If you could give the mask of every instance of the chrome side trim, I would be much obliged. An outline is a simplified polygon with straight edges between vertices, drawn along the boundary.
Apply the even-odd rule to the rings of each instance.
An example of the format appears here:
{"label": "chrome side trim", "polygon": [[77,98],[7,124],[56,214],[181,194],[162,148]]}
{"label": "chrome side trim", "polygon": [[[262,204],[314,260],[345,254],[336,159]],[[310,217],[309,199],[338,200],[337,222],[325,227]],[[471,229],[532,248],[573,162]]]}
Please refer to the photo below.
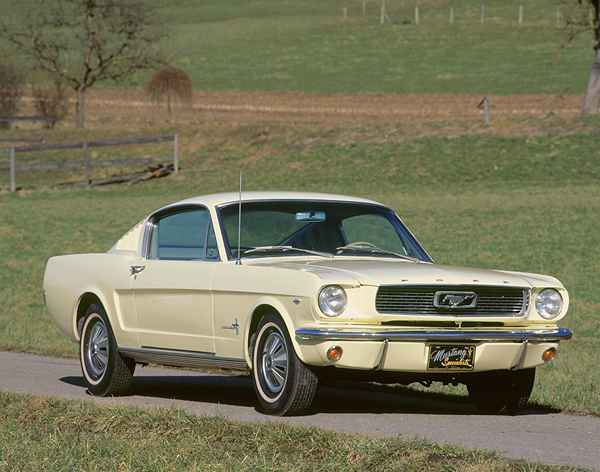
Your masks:
{"label": "chrome side trim", "polygon": [[242,359],[219,357],[209,353],[203,353],[188,351],[182,351],[152,348],[120,348],[119,351],[123,356],[131,358],[140,363],[153,363],[168,366],[198,368],[218,368],[236,370],[249,370],[246,361]]}
{"label": "chrome side trim", "polygon": [[365,341],[378,340],[423,342],[434,341],[486,341],[509,342],[556,342],[572,338],[572,332],[566,328],[544,329],[521,329],[486,331],[447,330],[443,331],[348,331],[334,329],[302,328],[295,331],[296,337],[299,343],[314,341],[318,342],[346,340],[355,341]]}

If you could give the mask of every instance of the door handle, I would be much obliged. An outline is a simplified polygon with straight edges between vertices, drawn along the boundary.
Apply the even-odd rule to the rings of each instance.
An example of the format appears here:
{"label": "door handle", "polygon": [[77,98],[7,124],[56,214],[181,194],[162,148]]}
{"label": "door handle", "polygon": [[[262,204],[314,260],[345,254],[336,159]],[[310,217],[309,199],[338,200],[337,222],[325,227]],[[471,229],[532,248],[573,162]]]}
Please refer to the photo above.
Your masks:
{"label": "door handle", "polygon": [[146,266],[142,265],[134,265],[130,266],[130,276],[134,276],[138,274],[144,270]]}

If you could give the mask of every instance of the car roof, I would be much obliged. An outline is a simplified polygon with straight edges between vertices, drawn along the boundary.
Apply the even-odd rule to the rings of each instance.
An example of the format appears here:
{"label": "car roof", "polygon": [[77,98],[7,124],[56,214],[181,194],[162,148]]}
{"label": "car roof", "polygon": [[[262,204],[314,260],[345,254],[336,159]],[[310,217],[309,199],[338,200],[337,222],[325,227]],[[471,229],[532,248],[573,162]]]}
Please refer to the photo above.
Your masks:
{"label": "car roof", "polygon": [[[264,192],[249,191],[242,193],[242,202],[258,201],[299,200],[297,201],[306,200],[325,201],[346,202],[371,204],[383,206],[381,203],[375,201],[362,198],[343,195],[321,193],[299,192],[268,191]],[[185,205],[200,205],[217,207],[222,205],[239,202],[239,192],[227,192],[198,196],[179,201],[166,206],[163,209],[174,206]]]}

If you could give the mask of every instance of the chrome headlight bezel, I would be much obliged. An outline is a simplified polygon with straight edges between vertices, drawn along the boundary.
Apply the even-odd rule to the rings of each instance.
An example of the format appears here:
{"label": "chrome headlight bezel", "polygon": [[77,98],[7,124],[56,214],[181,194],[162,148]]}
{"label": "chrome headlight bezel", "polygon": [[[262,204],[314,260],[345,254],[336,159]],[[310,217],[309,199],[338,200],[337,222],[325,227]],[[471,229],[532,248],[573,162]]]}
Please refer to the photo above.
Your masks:
{"label": "chrome headlight bezel", "polygon": [[340,285],[328,285],[320,289],[318,297],[318,302],[319,308],[324,315],[328,317],[337,317],[343,314],[346,308],[348,299],[346,292]]}
{"label": "chrome headlight bezel", "polygon": [[535,305],[536,311],[544,320],[553,320],[560,316],[563,312],[565,302],[563,297],[559,290],[552,288],[545,288],[538,292],[535,297]]}

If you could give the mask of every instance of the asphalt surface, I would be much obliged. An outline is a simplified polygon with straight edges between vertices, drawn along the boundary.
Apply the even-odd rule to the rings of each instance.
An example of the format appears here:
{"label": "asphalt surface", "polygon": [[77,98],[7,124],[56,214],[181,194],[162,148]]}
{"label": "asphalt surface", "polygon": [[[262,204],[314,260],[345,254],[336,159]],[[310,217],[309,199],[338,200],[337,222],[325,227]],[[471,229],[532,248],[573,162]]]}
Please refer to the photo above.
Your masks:
{"label": "asphalt surface", "polygon": [[540,409],[533,409],[518,416],[479,415],[469,403],[460,397],[423,393],[414,393],[383,386],[341,386],[321,388],[317,398],[315,414],[290,418],[271,418],[256,411],[254,394],[249,377],[159,368],[137,368],[132,396],[113,398],[94,398],[86,393],[78,361],[6,352],[0,352],[0,390],[5,391],[66,398],[92,400],[101,405],[128,405],[140,407],[176,407],[197,415],[217,415],[237,421],[282,421],[292,424],[311,426],[337,431],[378,436],[396,436],[425,438],[434,442],[458,445],[468,448],[495,450],[510,458],[520,458],[544,463],[577,466],[600,470],[600,418],[587,416],[571,416]]}

